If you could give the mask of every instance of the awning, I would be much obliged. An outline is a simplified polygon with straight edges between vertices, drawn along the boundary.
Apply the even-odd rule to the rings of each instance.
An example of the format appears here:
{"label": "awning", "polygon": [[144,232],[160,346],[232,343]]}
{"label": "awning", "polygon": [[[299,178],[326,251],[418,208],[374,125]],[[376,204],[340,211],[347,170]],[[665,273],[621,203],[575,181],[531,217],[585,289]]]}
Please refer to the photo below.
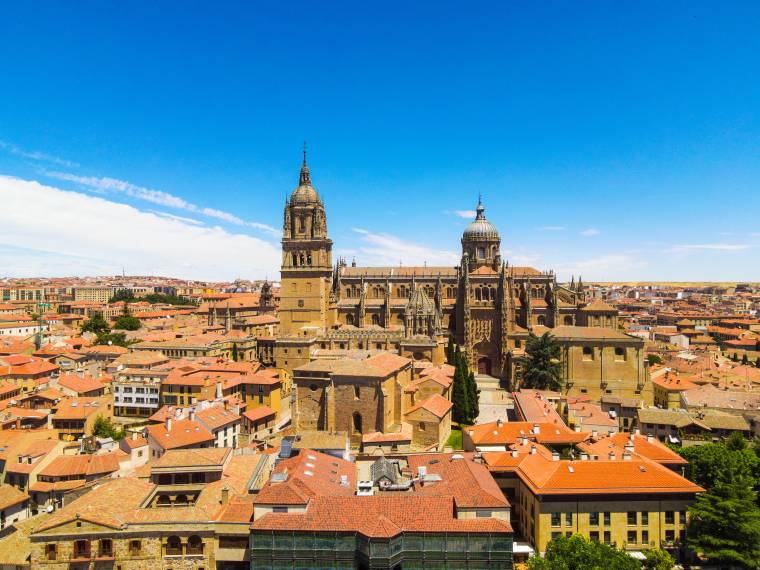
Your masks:
{"label": "awning", "polygon": [[513,554],[533,554],[535,551],[528,543],[516,542],[513,545]]}
{"label": "awning", "polygon": [[645,555],[640,551],[628,551],[627,554],[633,558],[638,560],[642,560],[642,561],[646,559]]}

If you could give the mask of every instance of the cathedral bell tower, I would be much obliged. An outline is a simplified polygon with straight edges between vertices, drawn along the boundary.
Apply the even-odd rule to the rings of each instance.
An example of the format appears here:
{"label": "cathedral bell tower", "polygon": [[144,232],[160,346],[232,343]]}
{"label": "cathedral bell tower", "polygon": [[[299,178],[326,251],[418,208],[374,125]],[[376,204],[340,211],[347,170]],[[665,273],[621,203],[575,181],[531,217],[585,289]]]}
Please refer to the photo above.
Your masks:
{"label": "cathedral bell tower", "polygon": [[468,256],[471,271],[484,266],[491,267],[494,271],[498,271],[501,265],[500,244],[500,237],[497,229],[485,217],[485,209],[480,198],[476,210],[476,218],[466,227],[461,241],[463,254]]}
{"label": "cathedral bell tower", "polygon": [[283,334],[297,334],[302,327],[316,327],[323,329],[331,325],[329,317],[329,304],[332,276],[332,242],[328,237],[325,209],[320,197],[312,185],[304,146],[304,156],[298,186],[285,202],[282,245],[280,327]]}

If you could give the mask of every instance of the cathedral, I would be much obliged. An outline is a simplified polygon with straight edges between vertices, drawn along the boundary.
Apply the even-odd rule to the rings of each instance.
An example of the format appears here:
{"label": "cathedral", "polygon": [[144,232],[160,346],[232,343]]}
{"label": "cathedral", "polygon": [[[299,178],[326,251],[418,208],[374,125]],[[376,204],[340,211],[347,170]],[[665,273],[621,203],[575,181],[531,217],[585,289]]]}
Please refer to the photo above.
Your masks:
{"label": "cathedral", "polygon": [[519,364],[529,333],[539,334],[552,329],[568,331],[582,327],[601,327],[617,333],[617,311],[602,301],[588,302],[582,281],[560,284],[552,271],[541,271],[531,267],[510,265],[501,255],[501,240],[497,228],[488,220],[482,200],[478,203],[475,218],[464,230],[461,240],[461,261],[457,267],[433,266],[364,267],[339,259],[334,263],[325,207],[313,184],[305,153],[298,184],[285,203],[282,245],[280,331],[277,341],[277,367],[289,370],[309,362],[315,351],[360,350],[388,350],[416,360],[428,360],[438,365],[445,360],[445,348],[450,336],[462,347],[473,370],[503,379],[513,388],[519,375]]}

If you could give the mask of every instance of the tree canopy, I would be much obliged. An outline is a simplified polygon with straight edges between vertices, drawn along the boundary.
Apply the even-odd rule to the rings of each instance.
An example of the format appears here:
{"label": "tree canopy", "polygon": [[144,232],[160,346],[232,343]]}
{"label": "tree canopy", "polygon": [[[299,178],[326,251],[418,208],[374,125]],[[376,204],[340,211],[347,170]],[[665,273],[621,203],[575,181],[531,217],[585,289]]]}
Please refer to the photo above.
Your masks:
{"label": "tree canopy", "polygon": [[113,296],[109,299],[109,303],[114,303],[120,301],[130,302],[143,301],[153,304],[190,305],[196,304],[185,298],[170,294],[158,293],[154,293],[139,297],[135,297],[133,291],[126,289],[120,289],[115,292]]}
{"label": "tree canopy", "polygon": [[736,433],[723,442],[680,448],[679,452],[689,463],[686,473],[687,477],[707,490],[691,505],[687,541],[688,545],[712,564],[756,568],[760,567],[760,509],[757,503],[757,489],[760,473],[760,460],[755,452],[740,435]]}
{"label": "tree canopy", "polygon": [[125,436],[125,430],[114,425],[112,420],[101,415],[98,415],[93,423],[92,432],[92,436],[104,438],[109,437],[115,440],[122,440]]}
{"label": "tree canopy", "polygon": [[589,540],[579,534],[575,534],[570,537],[559,536],[549,542],[544,557],[532,556],[528,562],[528,570],[641,570],[641,563],[624,552],[602,543]]}
{"label": "tree canopy", "polygon": [[81,332],[90,332],[96,334],[110,332],[110,328],[102,313],[96,312],[81,325]]}
{"label": "tree canopy", "polygon": [[522,378],[522,387],[535,389],[560,391],[563,383],[562,376],[562,368],[559,361],[560,355],[560,347],[558,341],[547,331],[540,338],[531,332],[526,343],[525,355],[523,359],[524,367]]}
{"label": "tree canopy", "polygon": [[455,367],[452,391],[452,419],[457,423],[469,425],[475,421],[479,414],[479,392],[475,378],[474,372],[470,371],[466,357],[458,346],[450,339],[447,351],[448,363]]}

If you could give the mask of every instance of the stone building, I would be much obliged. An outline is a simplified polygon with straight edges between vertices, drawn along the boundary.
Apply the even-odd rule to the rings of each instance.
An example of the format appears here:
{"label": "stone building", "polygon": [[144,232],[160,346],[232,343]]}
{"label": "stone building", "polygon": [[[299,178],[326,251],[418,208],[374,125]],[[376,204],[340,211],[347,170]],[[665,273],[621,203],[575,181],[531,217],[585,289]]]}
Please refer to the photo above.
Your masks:
{"label": "stone building", "polygon": [[[554,272],[512,265],[502,258],[500,232],[487,219],[482,201],[478,202],[475,219],[465,228],[461,239],[462,257],[458,267],[360,267],[340,259],[333,265],[332,242],[328,237],[326,209],[312,182],[305,154],[298,185],[285,202],[282,247],[280,331],[274,347],[273,364],[290,374],[297,367],[308,363],[316,350],[390,350],[411,358],[441,364],[445,358],[445,345],[450,335],[462,346],[472,369],[504,379],[514,388],[519,382],[519,362],[530,332],[540,333],[557,327],[617,329],[617,310],[601,301],[588,299],[581,279],[567,284],[559,283]],[[607,338],[586,338],[586,344],[595,347],[610,344]],[[642,379],[638,370],[627,370],[635,386]],[[632,357],[640,357],[644,342],[640,339]],[[577,377],[576,384],[587,380],[598,383],[598,376],[590,379]]]}

